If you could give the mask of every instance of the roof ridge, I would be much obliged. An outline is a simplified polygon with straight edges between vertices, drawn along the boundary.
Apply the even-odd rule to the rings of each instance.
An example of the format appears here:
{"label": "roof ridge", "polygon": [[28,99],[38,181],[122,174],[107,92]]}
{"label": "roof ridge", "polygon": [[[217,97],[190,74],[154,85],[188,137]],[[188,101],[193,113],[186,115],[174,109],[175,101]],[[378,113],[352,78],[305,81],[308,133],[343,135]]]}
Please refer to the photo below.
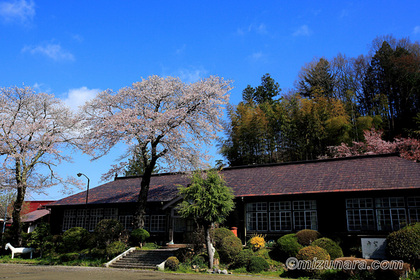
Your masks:
{"label": "roof ridge", "polygon": [[[360,155],[345,157],[330,158],[307,160],[295,161],[275,163],[257,164],[251,165],[231,166],[222,168],[222,171],[225,170],[243,169],[250,168],[268,167],[281,166],[303,164],[309,164],[313,163],[326,162],[343,161],[352,160],[364,158],[389,157],[394,156],[399,156],[399,153],[395,152],[396,153],[374,154]],[[152,177],[156,177],[172,175],[178,175],[187,174],[193,171],[181,171],[177,172],[173,172],[157,173],[152,174]],[[142,178],[144,175],[138,175],[136,176],[124,176],[120,177],[116,176],[113,180],[133,179],[138,178]]]}
{"label": "roof ridge", "polygon": [[358,155],[346,157],[329,158],[317,159],[310,160],[294,161],[287,162],[273,163],[261,164],[249,165],[233,166],[224,168],[221,170],[232,169],[240,169],[249,168],[266,167],[275,166],[305,164],[324,162],[328,162],[352,160],[364,158],[388,157],[395,156],[399,156],[399,153],[396,152],[394,153],[376,154]]}

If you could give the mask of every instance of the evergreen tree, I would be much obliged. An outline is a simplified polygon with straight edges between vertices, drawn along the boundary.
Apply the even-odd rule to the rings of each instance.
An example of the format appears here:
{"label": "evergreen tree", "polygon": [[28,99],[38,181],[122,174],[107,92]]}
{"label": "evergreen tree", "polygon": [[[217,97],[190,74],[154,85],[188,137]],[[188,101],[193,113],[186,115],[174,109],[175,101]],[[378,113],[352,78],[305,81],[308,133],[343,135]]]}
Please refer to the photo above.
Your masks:
{"label": "evergreen tree", "polygon": [[234,209],[234,196],[231,188],[227,187],[225,182],[219,173],[213,170],[205,172],[196,172],[193,174],[191,184],[187,187],[181,187],[178,192],[183,199],[178,209],[181,216],[185,218],[193,218],[197,223],[205,228],[206,239],[206,243],[209,259],[209,267],[212,269],[215,250],[211,240],[210,231],[215,223],[219,224],[225,221],[228,215]]}

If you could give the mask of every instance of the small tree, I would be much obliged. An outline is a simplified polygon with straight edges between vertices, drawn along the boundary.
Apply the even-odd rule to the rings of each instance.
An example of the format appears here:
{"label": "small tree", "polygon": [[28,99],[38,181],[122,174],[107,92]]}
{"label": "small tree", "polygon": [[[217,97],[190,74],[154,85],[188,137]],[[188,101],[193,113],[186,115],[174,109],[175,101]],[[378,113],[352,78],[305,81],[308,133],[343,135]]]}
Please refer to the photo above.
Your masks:
{"label": "small tree", "polygon": [[37,226],[33,232],[31,234],[28,244],[29,246],[34,248],[39,251],[40,255],[41,259],[43,255],[43,254],[49,243],[49,242],[52,238],[52,236],[50,232],[50,225],[46,223],[41,223],[41,224]]}
{"label": "small tree", "polygon": [[179,190],[179,194],[184,198],[183,202],[179,205],[179,212],[182,217],[187,218],[194,218],[198,224],[203,225],[205,229],[206,242],[209,259],[209,267],[212,268],[213,264],[215,250],[211,238],[210,231],[214,224],[215,223],[222,223],[227,217],[234,207],[234,196],[232,190],[226,186],[225,182],[219,173],[213,170],[206,172],[195,172],[192,177],[191,185],[187,187],[181,187]]}

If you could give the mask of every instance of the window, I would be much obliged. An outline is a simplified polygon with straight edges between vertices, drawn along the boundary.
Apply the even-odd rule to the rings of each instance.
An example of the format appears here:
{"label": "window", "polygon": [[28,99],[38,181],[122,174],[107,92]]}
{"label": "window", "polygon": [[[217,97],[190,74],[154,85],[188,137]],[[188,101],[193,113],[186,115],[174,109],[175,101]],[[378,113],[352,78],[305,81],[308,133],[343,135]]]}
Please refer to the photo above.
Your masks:
{"label": "window", "polygon": [[186,226],[186,220],[183,218],[179,217],[175,217],[173,218],[174,228],[174,232],[185,232],[187,227]]}
{"label": "window", "polygon": [[247,229],[251,231],[266,231],[267,229],[268,214],[267,211],[267,203],[265,202],[258,202],[256,203],[251,203],[247,204]]}
{"label": "window", "polygon": [[117,220],[118,218],[118,209],[116,208],[104,208],[103,214],[103,218],[101,219],[112,219]]}
{"label": "window", "polygon": [[376,212],[377,218],[377,229],[380,231],[394,231],[399,229],[403,227],[407,224],[406,213],[405,205],[403,197],[387,197],[383,198],[375,198],[375,204],[377,208]]}
{"label": "window", "polygon": [[164,215],[152,215],[150,218],[150,231],[153,232],[164,232],[166,227],[166,216]]}
{"label": "window", "polygon": [[282,201],[280,202],[270,202],[269,207],[270,208],[269,215],[270,227],[270,231],[291,231],[292,229],[291,201]]}
{"label": "window", "polygon": [[407,200],[408,209],[409,217],[409,223],[411,223],[420,222],[420,197],[408,197]]}
{"label": "window", "polygon": [[74,209],[66,209],[68,210],[64,210],[63,223],[62,230],[65,231],[73,227],[74,227],[76,218],[76,210]]}
{"label": "window", "polygon": [[78,209],[77,212],[76,218],[76,222],[75,226],[78,227],[86,227],[84,226],[88,224],[88,218],[87,213],[85,209]]}
{"label": "window", "polygon": [[382,198],[376,198],[375,203],[376,201],[376,207],[379,208],[390,208],[405,207],[404,198],[402,197],[386,197]]}
{"label": "window", "polygon": [[373,206],[373,200],[370,198],[354,198],[352,199],[346,199],[346,203],[347,211],[346,209],[347,223],[347,227],[349,231],[375,230],[375,222]]}
{"label": "window", "polygon": [[103,219],[103,210],[102,208],[98,208],[96,209],[90,209],[89,224],[89,231],[93,231],[98,223]]}
{"label": "window", "polygon": [[144,229],[148,231],[150,231],[150,217],[149,215],[145,215],[144,218]]}
{"label": "window", "polygon": [[317,222],[316,201],[314,200],[304,200],[300,201],[294,201],[293,204],[294,216],[293,214],[294,220],[294,229],[297,230],[306,229],[310,229],[317,230]]}
{"label": "window", "polygon": [[123,225],[126,230],[132,230],[133,228],[133,215],[120,215],[118,219],[121,224]]}
{"label": "window", "polygon": [[273,232],[290,231],[293,229],[317,229],[317,223],[316,200],[302,200],[300,201],[287,201],[265,202],[248,203],[246,206],[246,223],[248,231],[268,231]]}

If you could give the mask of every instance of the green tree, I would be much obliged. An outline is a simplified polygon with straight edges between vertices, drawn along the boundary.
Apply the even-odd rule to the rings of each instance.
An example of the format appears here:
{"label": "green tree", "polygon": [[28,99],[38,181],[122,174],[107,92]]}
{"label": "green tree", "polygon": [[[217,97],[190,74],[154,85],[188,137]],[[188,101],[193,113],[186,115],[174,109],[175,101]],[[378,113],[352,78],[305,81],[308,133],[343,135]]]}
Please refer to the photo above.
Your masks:
{"label": "green tree", "polygon": [[406,136],[414,131],[416,126],[415,119],[420,107],[420,56],[419,51],[420,47],[418,43],[412,43],[406,39],[398,41],[391,37],[379,38],[374,40],[374,45],[376,50],[371,60],[364,79],[363,88],[363,94],[360,100],[360,106],[363,114],[376,115],[380,115],[385,122],[388,140],[398,135]]}
{"label": "green tree", "polygon": [[335,79],[331,71],[331,67],[329,61],[323,58],[322,58],[317,61],[312,62],[302,69],[299,75],[298,89],[300,94],[304,97],[313,98],[317,94],[321,94],[329,98],[334,97],[334,93]]}
{"label": "green tree", "polygon": [[222,140],[220,145],[222,154],[226,157],[231,166],[251,164],[260,164],[280,161],[277,142],[281,142],[278,136],[280,136],[279,129],[283,120],[282,115],[285,111],[281,109],[280,100],[273,99],[279,95],[281,90],[279,85],[269,74],[265,74],[261,79],[261,85],[254,88],[249,85],[243,90],[243,101],[236,106],[230,106],[228,109],[228,115],[230,122],[225,125],[225,132],[228,139]]}
{"label": "green tree", "polygon": [[243,100],[248,103],[252,103],[261,104],[267,102],[272,103],[275,97],[279,95],[281,91],[280,85],[271,77],[269,73],[266,74],[261,77],[261,85],[254,88],[249,85],[243,90]]}
{"label": "green tree", "polygon": [[44,252],[52,238],[52,236],[50,232],[50,225],[46,223],[40,223],[31,234],[30,237],[28,245],[31,247],[35,248],[36,250],[40,252],[40,257],[42,258]]}
{"label": "green tree", "polygon": [[207,249],[209,257],[209,267],[212,268],[213,266],[214,255],[215,251],[211,237],[210,231],[214,224],[224,222],[228,215],[234,209],[234,196],[232,190],[228,187],[219,173],[213,170],[205,172],[195,172],[192,176],[191,186],[185,187],[180,187],[179,192],[183,199],[178,208],[181,216],[185,218],[193,218],[197,223],[205,228],[205,234]]}

